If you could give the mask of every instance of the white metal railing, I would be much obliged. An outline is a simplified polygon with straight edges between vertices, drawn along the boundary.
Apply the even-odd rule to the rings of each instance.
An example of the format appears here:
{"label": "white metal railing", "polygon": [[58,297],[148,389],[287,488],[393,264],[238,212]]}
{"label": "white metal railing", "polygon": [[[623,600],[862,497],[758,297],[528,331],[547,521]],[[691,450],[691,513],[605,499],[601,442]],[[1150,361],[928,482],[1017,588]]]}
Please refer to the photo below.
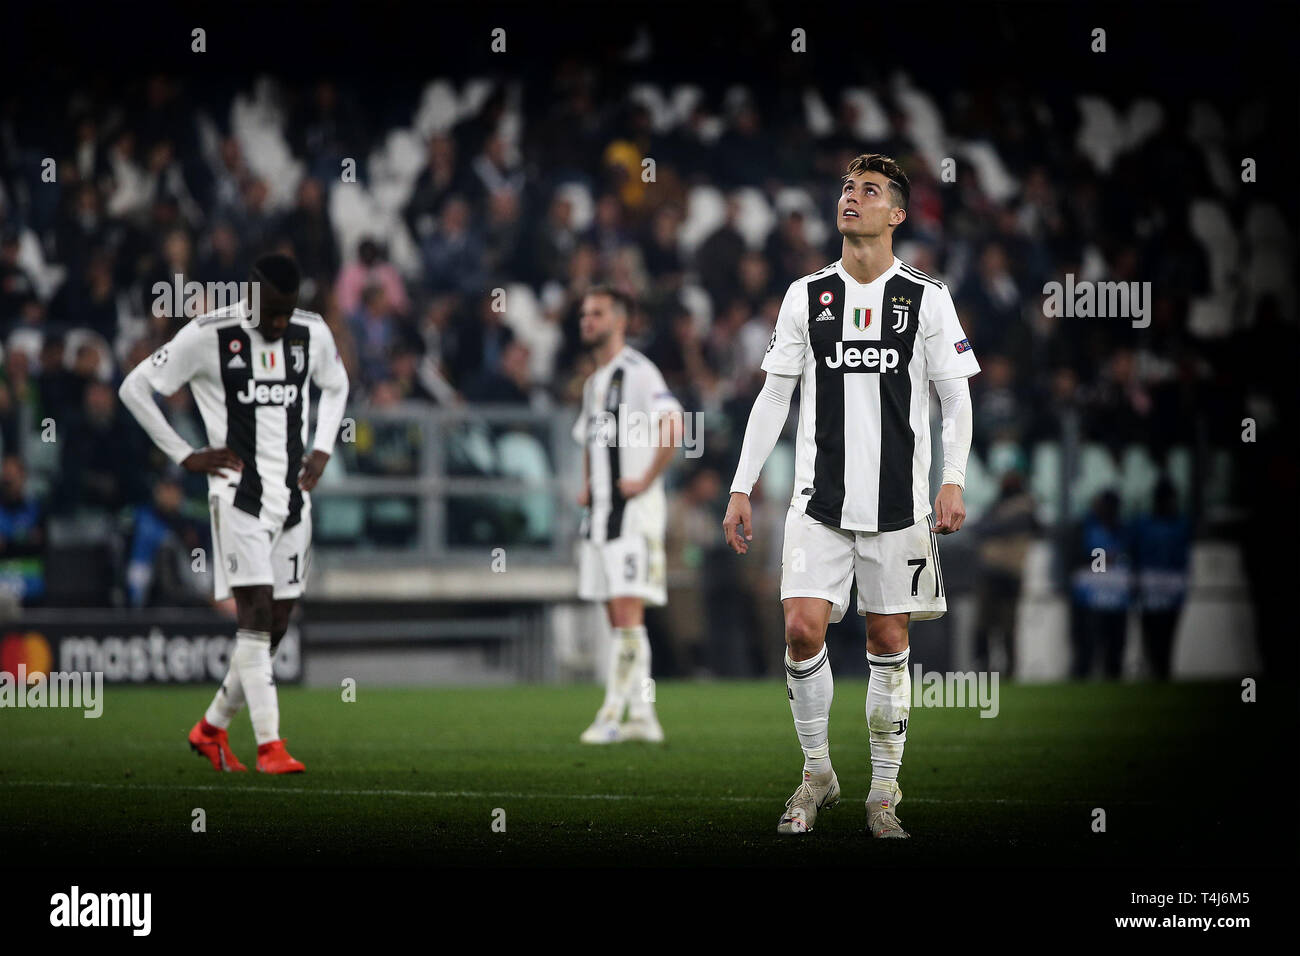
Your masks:
{"label": "white metal railing", "polygon": [[388,409],[350,411],[334,459],[313,494],[315,557],[325,567],[345,567],[359,559],[394,567],[458,564],[501,547],[522,563],[568,561],[579,520],[576,498],[580,477],[579,449],[570,436],[574,412],[497,406],[447,409],[408,402]]}

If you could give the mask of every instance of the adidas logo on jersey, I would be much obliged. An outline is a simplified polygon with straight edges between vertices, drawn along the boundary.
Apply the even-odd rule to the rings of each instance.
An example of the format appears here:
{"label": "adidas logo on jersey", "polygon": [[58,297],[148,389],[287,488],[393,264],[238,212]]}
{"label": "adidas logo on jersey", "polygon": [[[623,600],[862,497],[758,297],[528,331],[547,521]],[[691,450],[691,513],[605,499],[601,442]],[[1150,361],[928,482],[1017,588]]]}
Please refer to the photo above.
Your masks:
{"label": "adidas logo on jersey", "polygon": [[247,364],[240,354],[235,354],[227,364],[227,368],[234,369],[243,369],[247,367]]}
{"label": "adidas logo on jersey", "polygon": [[847,346],[842,341],[836,343],[836,350],[834,356],[825,356],[826,368],[862,371],[880,371],[896,369],[900,361],[900,354],[897,349],[872,346]]}
{"label": "adidas logo on jersey", "polygon": [[826,308],[818,315],[814,321],[833,321],[836,317],[832,311],[828,308]]}
{"label": "adidas logo on jersey", "polygon": [[278,405],[289,406],[297,402],[299,394],[299,387],[295,384],[275,383],[277,384],[256,383],[250,378],[244,389],[236,394],[236,398],[243,404],[270,405]]}

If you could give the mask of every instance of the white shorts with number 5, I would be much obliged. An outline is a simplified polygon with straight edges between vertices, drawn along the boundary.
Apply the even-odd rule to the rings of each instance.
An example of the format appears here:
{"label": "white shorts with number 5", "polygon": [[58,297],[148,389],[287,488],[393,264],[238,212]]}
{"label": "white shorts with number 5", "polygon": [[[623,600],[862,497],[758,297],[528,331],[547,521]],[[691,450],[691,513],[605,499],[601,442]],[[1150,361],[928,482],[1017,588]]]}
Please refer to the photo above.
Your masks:
{"label": "white shorts with number 5", "polygon": [[311,529],[310,511],[305,509],[298,523],[287,529],[270,530],[256,517],[235,507],[232,502],[214,497],[210,500],[213,544],[214,598],[218,601],[230,598],[232,587],[272,585],[274,599],[296,599],[302,596],[310,565]]}
{"label": "white shorts with number 5", "polygon": [[664,548],[662,542],[642,535],[627,534],[614,540],[600,543],[584,539],[578,541],[579,597],[585,600],[604,602],[616,597],[638,597],[653,607],[667,604]]}
{"label": "white shorts with number 5", "polygon": [[936,535],[929,531],[930,521],[925,518],[909,527],[889,532],[852,532],[831,527],[791,508],[786,519],[783,549],[781,597],[820,597],[832,603],[831,623],[840,621],[846,612],[855,575],[858,587],[857,612],[889,614],[908,612],[912,621],[938,618],[947,611]]}

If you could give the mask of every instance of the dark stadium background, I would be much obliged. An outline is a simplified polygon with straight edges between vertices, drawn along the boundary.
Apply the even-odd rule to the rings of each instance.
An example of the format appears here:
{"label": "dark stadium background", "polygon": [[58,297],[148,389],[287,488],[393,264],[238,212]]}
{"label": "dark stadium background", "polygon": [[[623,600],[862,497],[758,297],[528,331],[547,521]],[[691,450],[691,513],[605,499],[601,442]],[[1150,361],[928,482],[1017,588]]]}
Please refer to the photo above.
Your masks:
{"label": "dark stadium background", "polygon": [[[47,589],[5,612],[57,632],[63,621],[135,622],[186,589],[132,596],[128,567],[139,516],[152,508],[159,457],[116,401],[100,414],[90,379],[111,384],[174,329],[155,322],[137,342],[119,343],[107,374],[68,355],[66,372],[8,362],[14,333],[56,339],[91,324],[112,344],[121,331],[112,297],[145,304],[153,279],[170,273],[164,241],[175,225],[188,236],[198,280],[235,277],[251,255],[288,237],[313,282],[310,302],[332,324],[353,376],[350,412],[372,435],[371,451],[339,449],[351,475],[416,478],[425,459],[409,448],[428,437],[382,423],[397,401],[447,407],[410,369],[438,346],[443,377],[470,421],[487,406],[535,407],[567,417],[586,367],[576,343],[576,304],[586,281],[630,282],[642,304],[634,340],[658,362],[687,410],[705,410],[705,456],[673,467],[670,509],[683,516],[672,607],[651,619],[657,670],[664,676],[758,676],[778,673],[780,620],[773,576],[726,553],[718,530],[748,408],[762,378],[734,359],[747,325],[769,328],[786,283],[839,256],[833,229],[822,243],[783,241],[781,223],[756,250],[723,233],[688,256],[654,240],[657,219],[685,206],[689,188],[803,188],[825,215],[845,159],[865,150],[891,153],[913,173],[913,209],[895,244],[921,250],[926,269],[948,280],[984,372],[973,381],[975,453],[995,487],[1010,469],[1032,486],[1035,448],[1101,448],[1115,465],[1144,452],[1162,474],[1172,448],[1192,464],[1178,502],[1195,542],[1219,542],[1240,560],[1232,641],[1256,645],[1264,673],[1293,681],[1294,629],[1286,599],[1296,579],[1296,146],[1295,44],[1283,9],[1164,4],[1127,7],[712,4],[411,6],[376,1],[364,4],[224,4],[189,13],[153,8],[27,6],[4,14],[0,98],[0,237],[38,242],[46,262],[70,268],[63,291],[27,296],[17,266],[0,256],[0,435],[5,456],[24,462],[43,536],[0,541],[0,561]],[[332,291],[358,248],[337,243],[323,221],[293,202],[272,216],[249,209],[250,182],[234,176],[235,193],[203,156],[195,117],[202,112],[228,137],[231,100],[266,75],[279,81],[293,156],[329,190],[340,157],[356,157],[362,184],[373,181],[366,159],[392,129],[408,126],[430,79],[490,81],[482,110],[452,128],[457,167],[452,187],[419,195],[401,219],[419,243],[422,214],[438,220],[450,196],[466,201],[471,240],[445,249],[434,225],[421,261],[446,265],[402,277],[408,312],[378,322],[387,347],[366,360]],[[559,344],[543,376],[483,360],[486,291],[516,282],[557,288],[550,309]],[[1048,333],[1034,328],[1044,282],[1081,269],[1087,247],[1102,254],[1102,278],[1153,282],[1155,321],[1144,331],[1116,319],[1063,319]],[[962,160],[957,184],[944,184],[922,166],[891,80],[898,69],[936,105],[950,138],[986,142],[1017,185],[1003,202],[988,198]],[[528,540],[518,514],[501,515],[509,483],[494,497],[457,492],[436,571],[451,574],[500,543],[528,568],[555,564],[551,539]],[[309,592],[303,625],[310,662],[313,622],[335,637],[382,619],[493,621],[494,598],[411,594],[394,605],[342,592],[333,603]],[[1162,127],[1099,171],[1076,140],[1082,95],[1104,97],[1120,114],[1148,99],[1163,111]],[[681,127],[656,132],[628,91],[642,84],[695,86],[723,134],[709,147]],[[1212,250],[1188,225],[1195,200],[1213,204],[1240,246],[1214,329],[1193,328],[1188,316],[1210,289]],[[137,168],[160,156],[184,190],[178,203],[157,194],[118,217],[104,210],[115,186],[108,154],[126,132]],[[845,86],[867,88],[885,108],[890,131],[868,142],[840,126],[816,137],[805,122],[804,89],[815,89],[834,115]],[[1051,586],[1068,595],[1091,500],[1062,517],[1049,507],[1033,535],[1049,545]],[[501,173],[506,202],[474,170],[507,103],[522,120],[517,159]],[[609,218],[582,234],[547,231],[558,186],[579,181]],[[945,576],[954,595],[979,589],[980,520],[946,543]],[[92,120],[95,224],[79,229],[76,202],[85,189],[69,177],[80,119]],[[1190,128],[1199,101],[1223,119],[1219,147],[1234,188],[1225,191]],[[182,480],[185,519],[153,515],[188,547],[206,535],[202,484]],[[831,634],[837,673],[864,673],[859,622],[850,619]],[[67,427],[57,457],[31,458],[33,427],[48,413]],[[1260,258],[1289,263],[1290,298],[1253,286]],[[942,670],[951,659],[949,624],[916,636],[926,660]],[[560,534],[572,468],[553,458],[551,533]],[[367,511],[372,546],[406,548],[402,512],[386,523]],[[658,181],[642,191],[618,175],[626,155],[655,157]],[[546,662],[511,658],[508,647],[489,663],[530,676],[564,677]],[[1286,237],[1247,238],[1248,213],[1270,206]],[[530,635],[553,592],[542,584],[515,616]],[[228,262],[211,253],[213,229],[228,224],[238,249]],[[678,296],[683,282],[705,288],[711,320]],[[348,541],[338,541],[334,569],[367,569]],[[365,655],[367,642],[340,639],[324,654]],[[58,187],[40,185],[40,160],[59,159]],[[374,634],[373,648],[403,645],[400,628]],[[790,54],[791,28],[807,29],[807,53]],[[1257,160],[1258,182],[1239,182],[1241,157]],[[491,29],[507,30],[507,53],[489,53]],[[1107,29],[1107,53],[1089,52],[1092,28]],[[205,28],[207,53],[190,53],[190,29]],[[1090,627],[1086,608],[1071,607],[1072,634]],[[1242,418],[1258,418],[1257,442],[1241,442]],[[337,102],[327,116],[315,104],[326,86]],[[488,513],[458,526],[461,505]],[[1125,499],[1126,528],[1145,507]],[[450,466],[449,477],[500,479]],[[571,278],[574,249],[591,270]]]}

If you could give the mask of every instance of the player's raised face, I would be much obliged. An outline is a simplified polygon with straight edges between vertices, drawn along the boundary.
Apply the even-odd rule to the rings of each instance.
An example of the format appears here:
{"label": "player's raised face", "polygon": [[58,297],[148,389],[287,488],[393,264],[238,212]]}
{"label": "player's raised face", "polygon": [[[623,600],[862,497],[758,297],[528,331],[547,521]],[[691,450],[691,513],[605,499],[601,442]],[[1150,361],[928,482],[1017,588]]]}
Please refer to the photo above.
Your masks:
{"label": "player's raised face", "polygon": [[584,297],[580,315],[580,333],[583,344],[588,347],[598,347],[604,344],[612,334],[622,329],[625,318],[616,301],[608,294],[592,294]]}
{"label": "player's raised face", "polygon": [[844,237],[872,238],[883,234],[903,221],[907,215],[904,210],[894,205],[888,178],[878,172],[869,171],[861,173],[846,175],[843,179],[837,209],[837,227]]}

